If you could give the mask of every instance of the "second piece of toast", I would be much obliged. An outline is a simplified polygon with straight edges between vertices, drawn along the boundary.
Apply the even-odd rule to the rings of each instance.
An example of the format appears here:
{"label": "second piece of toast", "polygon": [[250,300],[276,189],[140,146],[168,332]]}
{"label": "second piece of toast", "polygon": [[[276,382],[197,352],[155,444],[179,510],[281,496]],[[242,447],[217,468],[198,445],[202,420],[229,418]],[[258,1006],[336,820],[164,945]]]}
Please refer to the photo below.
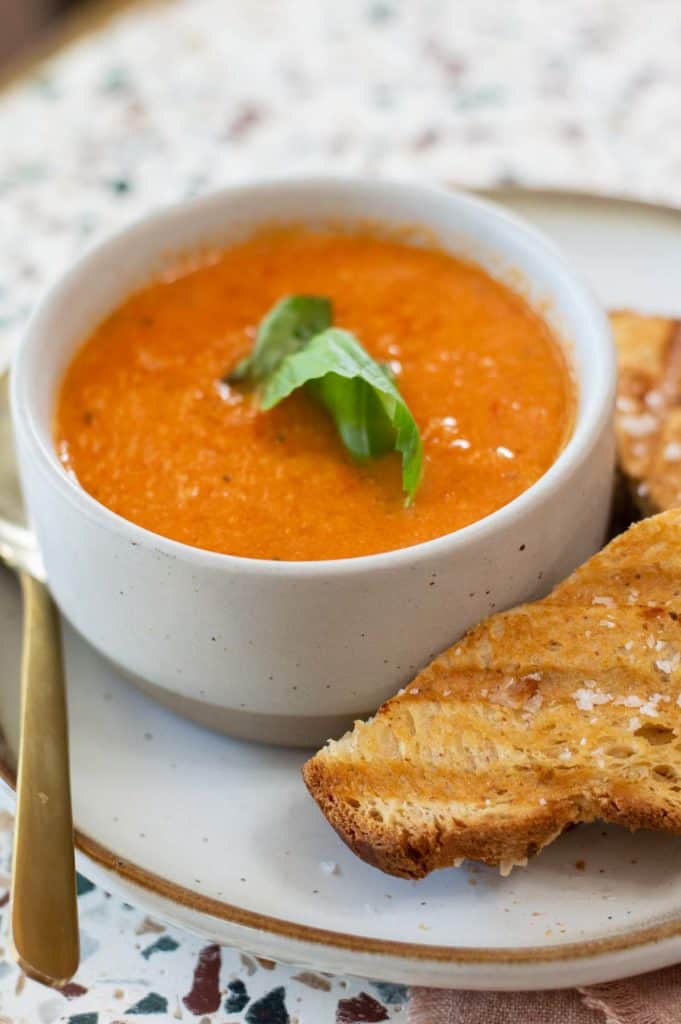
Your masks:
{"label": "second piece of toast", "polygon": [[617,408],[615,420],[620,468],[629,485],[635,503],[644,514],[651,514],[681,505],[681,321],[623,311],[612,313],[610,317],[617,350],[618,368]]}

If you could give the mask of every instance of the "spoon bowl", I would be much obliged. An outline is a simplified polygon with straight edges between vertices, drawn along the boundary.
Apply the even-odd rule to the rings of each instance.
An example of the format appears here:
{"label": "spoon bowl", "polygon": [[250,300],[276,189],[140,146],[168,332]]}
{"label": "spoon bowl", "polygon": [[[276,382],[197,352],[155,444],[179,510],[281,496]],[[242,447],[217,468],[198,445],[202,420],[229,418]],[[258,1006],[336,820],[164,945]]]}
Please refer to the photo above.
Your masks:
{"label": "spoon bowl", "polygon": [[8,372],[0,373],[0,559],[15,569],[24,569],[37,579],[44,580],[44,569],[35,538],[30,529],[20,487],[14,451],[14,446],[9,404]]}

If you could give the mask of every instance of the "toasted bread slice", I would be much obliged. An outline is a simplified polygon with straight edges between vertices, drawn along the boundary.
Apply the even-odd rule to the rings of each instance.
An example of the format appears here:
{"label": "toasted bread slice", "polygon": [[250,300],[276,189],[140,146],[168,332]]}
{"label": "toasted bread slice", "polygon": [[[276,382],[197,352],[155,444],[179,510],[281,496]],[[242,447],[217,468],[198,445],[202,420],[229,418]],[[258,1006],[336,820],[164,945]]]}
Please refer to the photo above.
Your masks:
{"label": "toasted bread slice", "polygon": [[408,688],[382,706],[375,717],[319,751],[303,768],[306,785],[333,827],[361,858],[391,874],[415,879],[467,857],[506,869],[523,863],[572,824],[599,818],[628,826],[681,832],[681,510],[672,510],[638,523],[608,545],[544,599],[489,618],[425,668]]}
{"label": "toasted bread slice", "polygon": [[681,505],[681,321],[628,312],[617,312],[610,315],[618,355],[619,373],[616,424],[620,468],[628,482],[635,502],[644,514],[651,514]]}

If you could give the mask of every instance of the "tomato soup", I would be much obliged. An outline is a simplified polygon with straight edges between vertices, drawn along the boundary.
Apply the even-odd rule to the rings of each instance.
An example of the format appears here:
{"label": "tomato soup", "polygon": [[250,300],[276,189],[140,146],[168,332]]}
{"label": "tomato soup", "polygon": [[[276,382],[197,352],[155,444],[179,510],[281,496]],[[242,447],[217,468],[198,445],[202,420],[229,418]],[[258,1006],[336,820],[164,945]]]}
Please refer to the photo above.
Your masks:
{"label": "tomato soup", "polygon": [[[562,350],[545,321],[519,296],[475,266],[439,250],[373,234],[318,231],[292,226],[264,231],[192,267],[182,267],[131,296],[85,341],[67,370],[58,401],[54,436],[62,462],[87,492],[116,513],[158,534],[204,549],[253,558],[300,560],[347,558],[406,547],[452,532],[497,510],[528,488],[552,465],[570,433],[575,392]],[[387,362],[423,436],[423,481],[410,507],[405,505],[397,453],[358,463],[344,448],[329,414],[304,392],[297,392],[266,413],[248,390],[221,383],[226,373],[252,349],[257,323],[279,298],[292,294],[315,294],[332,299],[335,323],[352,332],[375,359]]]}

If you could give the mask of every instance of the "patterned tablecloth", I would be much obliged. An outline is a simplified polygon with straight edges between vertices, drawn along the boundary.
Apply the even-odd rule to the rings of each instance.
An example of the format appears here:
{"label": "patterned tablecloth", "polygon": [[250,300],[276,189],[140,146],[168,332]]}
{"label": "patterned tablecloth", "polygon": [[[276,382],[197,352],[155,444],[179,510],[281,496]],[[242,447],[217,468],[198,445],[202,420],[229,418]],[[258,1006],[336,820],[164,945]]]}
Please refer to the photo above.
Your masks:
{"label": "patterned tablecloth", "polygon": [[[34,69],[0,95],[0,354],[12,346],[37,296],[87,243],[160,203],[196,194],[227,182],[292,173],[332,172],[409,177],[479,185],[513,182],[627,193],[681,204],[681,4],[676,0],[567,0],[559,5],[540,0],[280,0],[173,0],[134,4]],[[247,1024],[324,1024],[406,1019],[405,988],[301,972],[213,947],[145,916],[80,879],[83,966],[61,995],[28,981],[9,959],[0,960],[0,1022],[99,1024],[125,1020],[243,1021]],[[7,889],[12,818],[0,809],[0,888]],[[1,942],[6,946],[7,913],[3,911]]]}

